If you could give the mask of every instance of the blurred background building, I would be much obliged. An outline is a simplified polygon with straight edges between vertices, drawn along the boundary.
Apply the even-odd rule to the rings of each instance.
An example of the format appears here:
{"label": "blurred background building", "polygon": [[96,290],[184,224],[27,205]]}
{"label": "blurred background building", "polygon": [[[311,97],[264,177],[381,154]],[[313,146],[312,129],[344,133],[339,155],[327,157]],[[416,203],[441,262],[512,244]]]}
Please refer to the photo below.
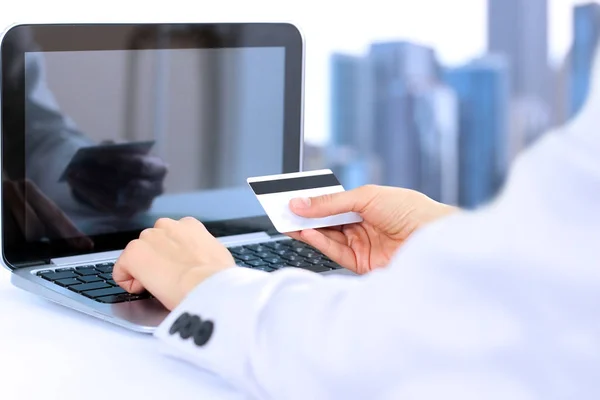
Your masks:
{"label": "blurred background building", "polygon": [[462,66],[441,66],[434,48],[408,41],[373,42],[365,53],[360,55],[338,53],[331,55],[331,125],[327,145],[307,147],[305,169],[329,167],[333,169],[347,189],[368,183],[397,186],[419,190],[437,200],[469,208],[478,206],[490,200],[504,184],[510,163],[516,156],[537,140],[543,133],[575,116],[587,97],[594,53],[600,33],[600,5],[596,3],[577,4],[573,9],[573,42],[565,58],[556,66],[549,63],[548,0],[488,0],[487,28],[488,32],[487,49],[484,53]]}

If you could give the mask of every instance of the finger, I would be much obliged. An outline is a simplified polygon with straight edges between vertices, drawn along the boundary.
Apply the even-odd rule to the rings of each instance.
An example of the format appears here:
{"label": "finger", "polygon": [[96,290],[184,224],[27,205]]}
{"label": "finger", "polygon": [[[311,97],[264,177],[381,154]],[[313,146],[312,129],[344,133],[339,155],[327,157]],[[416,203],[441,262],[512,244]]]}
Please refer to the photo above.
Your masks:
{"label": "finger", "polygon": [[173,242],[183,244],[186,246],[190,246],[194,247],[198,241],[208,236],[214,238],[202,223],[196,219],[191,217],[186,217],[179,220],[175,220],[167,218],[162,218],[156,221],[155,226],[156,228],[164,231],[167,236],[173,240]]}
{"label": "finger", "polygon": [[291,238],[298,241],[302,241],[300,233],[300,231],[297,231],[293,232],[288,232],[284,234]]}
{"label": "finger", "polygon": [[202,230],[207,231],[205,225],[203,224],[197,219],[193,217],[188,216],[180,219],[179,222],[183,224],[188,226],[192,226],[196,228],[202,228]]}
{"label": "finger", "polygon": [[[129,243],[115,263],[112,275],[114,281],[125,290],[130,293],[140,293],[144,291],[145,287],[141,279],[138,278],[140,275],[139,271],[140,265],[144,263],[144,259],[149,256],[152,249],[147,243],[141,240],[134,240]],[[153,265],[151,262],[147,265]]]}
{"label": "finger", "polygon": [[316,230],[320,232],[329,238],[341,244],[347,245],[347,238],[345,234],[341,231],[342,227],[338,228],[340,229],[334,228],[324,228],[318,229]]}
{"label": "finger", "polygon": [[137,239],[130,242],[119,257],[113,269],[113,278],[122,288],[131,293],[139,293],[145,289],[154,295],[167,309],[173,309],[181,300],[181,276],[190,267],[171,258],[169,254],[165,253],[164,236],[160,246],[154,246],[144,239]]}
{"label": "finger", "polygon": [[362,273],[368,272],[370,264],[371,248],[372,244],[370,240],[367,232],[363,226],[358,224],[344,225],[343,234],[346,239],[346,244],[352,251],[355,257],[356,264],[356,268],[355,272],[363,274]]}
{"label": "finger", "polygon": [[176,227],[178,223],[176,220],[169,218],[164,217],[162,218],[157,219],[154,225],[155,228],[158,229],[164,230],[168,232],[173,230],[177,228]]}
{"label": "finger", "polygon": [[28,201],[39,217],[41,222],[52,235],[61,238],[65,238],[69,244],[82,249],[89,249],[93,247],[93,243],[91,239],[85,235],[75,226],[66,214],[55,205],[55,203],[46,196],[29,180],[25,180],[23,185]]}
{"label": "finger", "polygon": [[305,230],[300,232],[300,236],[302,241],[312,246],[321,252],[333,261],[344,267],[353,271],[356,271],[357,267],[355,256],[351,248],[329,237],[322,232],[310,229],[312,230]]}
{"label": "finger", "polygon": [[309,218],[318,218],[331,216],[348,212],[356,212],[361,213],[372,200],[375,196],[377,191],[371,186],[364,186],[356,189],[314,197],[306,198],[296,198],[291,200],[289,205],[291,210],[298,215]]}
{"label": "finger", "polygon": [[182,241],[188,243],[196,242],[200,241],[205,242],[208,238],[216,241],[217,240],[207,229],[204,224],[197,219],[192,217],[184,217],[177,222],[185,229],[178,229],[177,233]]}
{"label": "finger", "polygon": [[[205,225],[197,219],[192,217],[187,217],[181,218],[178,223],[190,230],[196,235],[207,236],[214,237],[207,229]],[[179,230],[177,231],[183,233],[183,231]]]}
{"label": "finger", "polygon": [[174,241],[168,235],[165,230],[154,228],[148,228],[143,230],[140,234],[139,239],[145,242],[151,246],[155,251],[159,251],[164,254],[165,252],[172,253],[176,250],[176,246]]}
{"label": "finger", "polygon": [[[336,241],[342,244],[346,244],[346,239],[345,235],[341,232],[342,227],[334,227],[330,228],[325,228],[315,229],[331,239]],[[293,239],[300,241],[303,241],[300,230],[295,232],[289,232],[285,234]]]}

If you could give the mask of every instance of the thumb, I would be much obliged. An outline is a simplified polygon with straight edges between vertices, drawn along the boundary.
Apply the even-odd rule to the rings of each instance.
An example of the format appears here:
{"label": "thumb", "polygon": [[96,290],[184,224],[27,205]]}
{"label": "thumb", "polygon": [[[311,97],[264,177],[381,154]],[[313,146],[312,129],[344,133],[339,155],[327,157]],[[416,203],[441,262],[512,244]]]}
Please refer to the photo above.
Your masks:
{"label": "thumb", "polygon": [[352,190],[312,197],[292,199],[289,204],[291,211],[300,216],[310,218],[320,218],[350,212],[356,212],[361,213],[365,207],[375,195],[373,190],[366,186]]}

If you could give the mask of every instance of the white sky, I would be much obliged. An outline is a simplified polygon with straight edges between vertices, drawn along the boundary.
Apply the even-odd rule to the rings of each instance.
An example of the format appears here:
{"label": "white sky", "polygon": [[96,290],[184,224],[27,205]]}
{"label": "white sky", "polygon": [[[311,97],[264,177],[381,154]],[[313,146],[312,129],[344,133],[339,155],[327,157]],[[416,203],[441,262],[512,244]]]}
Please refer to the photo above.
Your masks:
{"label": "white sky", "polygon": [[[298,25],[305,34],[307,48],[306,71],[305,135],[308,141],[319,143],[326,140],[329,128],[328,112],[328,59],[333,51],[361,52],[372,40],[391,39],[410,39],[435,47],[443,62],[450,64],[462,63],[484,51],[486,39],[486,0],[321,0],[313,2],[309,0],[171,0],[160,2],[133,0],[104,0],[100,2],[65,0],[0,0],[0,24],[3,28],[12,23],[43,22],[136,22],[221,21],[225,22],[246,21],[290,21]],[[550,34],[551,58],[557,59],[563,56],[571,40],[571,10],[574,4],[589,2],[584,0],[550,0]],[[160,5],[152,8],[152,3]]]}

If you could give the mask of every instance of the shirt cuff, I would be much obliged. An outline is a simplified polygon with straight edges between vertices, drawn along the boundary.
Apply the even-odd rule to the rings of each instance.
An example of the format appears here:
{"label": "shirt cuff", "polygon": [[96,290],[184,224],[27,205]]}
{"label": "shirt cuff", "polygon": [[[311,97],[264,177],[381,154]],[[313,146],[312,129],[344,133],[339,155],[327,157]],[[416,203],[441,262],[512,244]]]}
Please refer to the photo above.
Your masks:
{"label": "shirt cuff", "polygon": [[[171,312],[154,333],[156,337],[166,344],[165,351],[233,381],[238,384],[242,384],[243,377],[250,373],[249,354],[254,338],[253,330],[262,303],[261,298],[268,297],[267,289],[270,273],[239,267],[233,267],[213,275],[199,285]],[[253,391],[257,388],[246,388]]]}

